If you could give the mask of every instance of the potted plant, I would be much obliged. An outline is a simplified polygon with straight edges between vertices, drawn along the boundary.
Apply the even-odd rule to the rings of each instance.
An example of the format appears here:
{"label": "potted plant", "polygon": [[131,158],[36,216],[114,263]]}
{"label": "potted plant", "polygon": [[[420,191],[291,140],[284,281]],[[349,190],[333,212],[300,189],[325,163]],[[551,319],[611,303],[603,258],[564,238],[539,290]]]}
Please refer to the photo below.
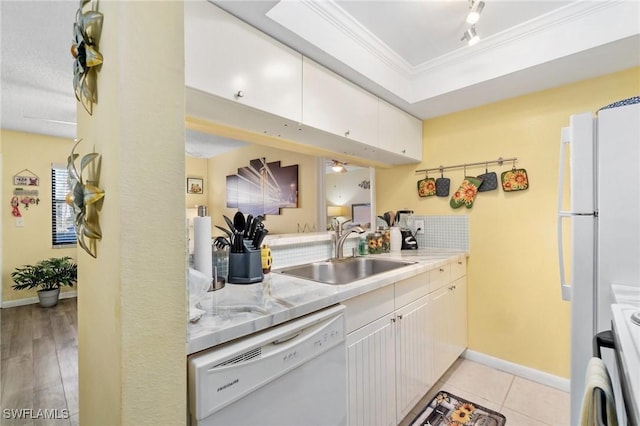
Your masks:
{"label": "potted plant", "polygon": [[77,266],[69,256],[65,257],[44,259],[34,265],[24,265],[15,269],[11,274],[14,284],[12,289],[16,290],[31,289],[38,288],[38,296],[41,306],[46,307],[56,306],[61,286],[73,286],[77,281]]}

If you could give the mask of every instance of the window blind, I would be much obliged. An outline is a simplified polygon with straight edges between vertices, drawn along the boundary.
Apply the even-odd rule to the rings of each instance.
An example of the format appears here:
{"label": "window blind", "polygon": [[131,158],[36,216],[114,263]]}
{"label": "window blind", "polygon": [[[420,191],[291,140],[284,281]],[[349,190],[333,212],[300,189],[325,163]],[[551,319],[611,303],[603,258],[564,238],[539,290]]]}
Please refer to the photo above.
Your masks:
{"label": "window blind", "polygon": [[76,244],[77,240],[75,230],[75,215],[72,207],[66,203],[66,196],[70,191],[68,179],[68,172],[64,166],[60,166],[52,165],[52,242],[53,246]]}

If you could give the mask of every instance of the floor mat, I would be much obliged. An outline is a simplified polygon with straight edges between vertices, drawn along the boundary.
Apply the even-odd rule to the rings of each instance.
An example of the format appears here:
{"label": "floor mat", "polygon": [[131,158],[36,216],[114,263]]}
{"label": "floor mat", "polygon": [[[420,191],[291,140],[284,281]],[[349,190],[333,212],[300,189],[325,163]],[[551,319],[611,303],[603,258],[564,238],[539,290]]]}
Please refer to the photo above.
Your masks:
{"label": "floor mat", "polygon": [[460,426],[464,425],[471,426],[502,426],[506,424],[506,420],[505,416],[495,411],[486,408],[465,399],[456,396],[444,391],[440,391],[413,421],[410,426]]}

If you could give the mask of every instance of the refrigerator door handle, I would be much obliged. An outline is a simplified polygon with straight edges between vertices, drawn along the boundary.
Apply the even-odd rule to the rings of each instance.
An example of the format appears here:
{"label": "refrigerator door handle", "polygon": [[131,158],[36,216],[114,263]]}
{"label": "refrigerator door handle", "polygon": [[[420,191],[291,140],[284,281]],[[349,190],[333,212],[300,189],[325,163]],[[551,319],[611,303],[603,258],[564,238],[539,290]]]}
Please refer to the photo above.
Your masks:
{"label": "refrigerator door handle", "polygon": [[573,216],[569,212],[563,211],[562,207],[564,195],[564,181],[566,153],[566,145],[570,144],[570,128],[563,128],[561,134],[560,152],[559,156],[558,199],[557,237],[560,281],[562,299],[567,301],[571,299],[571,285],[567,282],[566,277],[564,264],[563,241],[563,227],[562,223],[564,218]]}

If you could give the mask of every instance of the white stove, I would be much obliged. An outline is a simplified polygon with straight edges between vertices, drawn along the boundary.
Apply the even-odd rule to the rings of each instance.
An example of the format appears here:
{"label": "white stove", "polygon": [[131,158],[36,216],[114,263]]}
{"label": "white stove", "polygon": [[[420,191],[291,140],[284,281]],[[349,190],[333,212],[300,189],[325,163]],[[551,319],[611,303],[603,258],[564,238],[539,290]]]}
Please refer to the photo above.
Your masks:
{"label": "white stove", "polygon": [[625,376],[629,394],[625,401],[628,411],[634,413],[636,422],[640,419],[640,300],[640,289],[636,287],[614,286],[614,299],[618,303],[612,305],[613,327],[620,357],[620,364],[621,373]]}

